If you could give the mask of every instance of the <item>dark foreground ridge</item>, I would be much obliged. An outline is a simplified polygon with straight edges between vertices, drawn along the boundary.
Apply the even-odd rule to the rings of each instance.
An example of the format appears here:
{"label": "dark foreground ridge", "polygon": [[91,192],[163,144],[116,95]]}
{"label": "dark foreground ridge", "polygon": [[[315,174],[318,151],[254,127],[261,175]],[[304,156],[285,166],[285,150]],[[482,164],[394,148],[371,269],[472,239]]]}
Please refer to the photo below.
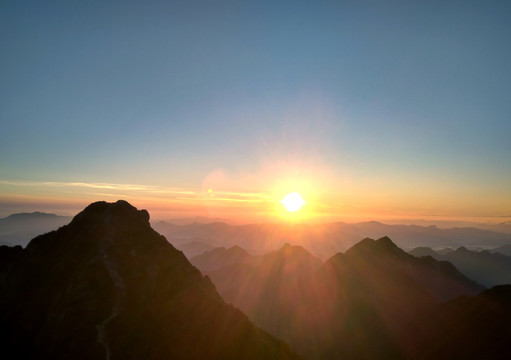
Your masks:
{"label": "dark foreground ridge", "polygon": [[55,231],[34,238],[25,249],[2,247],[0,254],[2,262],[0,269],[0,342],[2,353],[16,354],[17,358],[58,359],[298,359],[286,344],[257,328],[238,310],[226,304],[217,293],[211,282],[189,263],[185,256],[151,228],[147,211],[137,209],[124,201],[113,203],[99,202],[91,204],[68,224]]}

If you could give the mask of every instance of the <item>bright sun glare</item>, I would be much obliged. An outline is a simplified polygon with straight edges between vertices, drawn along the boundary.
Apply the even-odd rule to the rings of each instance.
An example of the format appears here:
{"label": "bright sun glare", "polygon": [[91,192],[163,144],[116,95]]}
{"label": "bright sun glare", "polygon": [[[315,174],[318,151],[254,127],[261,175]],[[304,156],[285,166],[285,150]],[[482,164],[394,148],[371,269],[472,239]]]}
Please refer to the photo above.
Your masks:
{"label": "bright sun glare", "polygon": [[305,203],[306,205],[306,203],[298,192],[294,192],[286,195],[281,201],[281,202],[284,206],[289,212],[294,212],[300,210]]}

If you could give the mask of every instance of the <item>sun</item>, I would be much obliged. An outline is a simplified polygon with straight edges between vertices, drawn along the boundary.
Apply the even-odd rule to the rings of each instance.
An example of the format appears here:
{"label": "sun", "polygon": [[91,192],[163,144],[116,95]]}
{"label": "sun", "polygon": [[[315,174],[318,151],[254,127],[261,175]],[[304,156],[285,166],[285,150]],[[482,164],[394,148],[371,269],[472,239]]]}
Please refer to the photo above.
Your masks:
{"label": "sun", "polygon": [[287,211],[291,212],[295,212],[301,209],[304,204],[306,204],[306,203],[303,199],[300,194],[296,192],[294,192],[287,194],[281,201],[282,205],[283,204]]}

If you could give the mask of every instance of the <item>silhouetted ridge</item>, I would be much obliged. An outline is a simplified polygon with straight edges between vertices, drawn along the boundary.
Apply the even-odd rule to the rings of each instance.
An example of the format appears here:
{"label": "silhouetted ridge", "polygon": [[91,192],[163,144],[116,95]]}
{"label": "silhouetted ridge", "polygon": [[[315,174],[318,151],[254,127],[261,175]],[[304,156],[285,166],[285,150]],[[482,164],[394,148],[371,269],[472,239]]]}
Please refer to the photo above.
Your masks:
{"label": "silhouetted ridge", "polygon": [[58,216],[55,214],[40,212],[33,212],[29,213],[20,213],[12,214],[3,219],[16,220],[23,220],[27,218],[32,218],[30,219],[39,218],[55,218]]}
{"label": "silhouetted ridge", "polygon": [[493,288],[486,290],[481,294],[481,296],[501,302],[511,304],[511,285],[497,285],[499,286],[494,286]]}
{"label": "silhouetted ridge", "polygon": [[506,256],[499,253],[491,253],[488,251],[478,251],[470,250],[464,247],[459,247],[457,250],[436,252],[428,248],[417,248],[409,252],[415,256],[421,256],[430,255],[436,259],[450,262],[461,272],[466,276],[488,287],[504,284],[511,284],[511,257]]}
{"label": "silhouetted ridge", "polygon": [[296,245],[292,245],[288,243],[285,243],[280,249],[275,251],[276,252],[272,252],[273,254],[277,254],[289,256],[301,256],[313,259],[314,258],[315,260],[315,257],[311,254],[302,246]]}
{"label": "silhouetted ridge", "polygon": [[138,226],[143,226],[150,227],[149,222],[149,213],[145,210],[138,210],[130,204],[122,199],[114,203],[108,203],[103,201],[93,203],[88,206],[81,212],[74,217],[69,226],[89,226],[93,224],[96,226],[104,225],[119,226],[117,225],[137,227]]}
{"label": "silhouetted ridge", "polygon": [[389,249],[390,250],[395,251],[395,249],[399,249],[392,241],[389,237],[385,236],[376,241],[376,243],[380,245],[383,248]]}
{"label": "silhouetted ridge", "polygon": [[147,211],[137,209],[125,201],[113,203],[99,202],[91,204],[68,224],[57,230],[33,239],[21,254],[14,254],[17,250],[9,250],[9,256],[14,259],[11,268],[0,272],[0,345],[3,351],[17,351],[21,358],[86,359],[108,358],[113,359],[258,359],[262,358],[289,359],[296,357],[284,343],[254,327],[240,311],[224,303],[209,279],[190,264],[184,255],[151,228]]}
{"label": "silhouetted ridge", "polygon": [[309,271],[314,270],[320,266],[321,262],[304,248],[301,246],[286,244],[278,250],[269,253],[263,256],[260,266],[270,268],[274,271],[281,271],[284,267],[289,274],[294,274],[296,268],[301,268],[306,267]]}
{"label": "silhouetted ridge", "polygon": [[410,254],[417,257],[428,256],[432,256],[430,257],[436,258],[439,254],[435,251],[429,247],[418,247],[408,252]]}
{"label": "silhouetted ridge", "polygon": [[60,235],[64,235],[54,238],[48,238],[47,234],[36,237],[27,245],[27,249],[31,252],[42,246],[47,250],[51,250],[52,246],[58,246],[54,241],[60,240],[63,243],[58,245],[63,246],[69,241],[64,237],[68,235],[73,235],[73,245],[68,244],[71,248],[75,247],[84,242],[90,245],[99,245],[99,242],[106,242],[119,241],[116,245],[128,246],[133,245],[138,242],[135,235],[152,235],[145,238],[144,246],[148,246],[150,242],[153,246],[168,247],[168,243],[163,236],[156,233],[151,227],[149,223],[149,213],[145,210],[138,210],[127,202],[120,200],[115,203],[99,202],[93,203],[88,206],[81,212],[75,216],[69,224],[58,230]]}
{"label": "silhouetted ridge", "polygon": [[229,250],[235,251],[239,253],[248,254],[248,252],[244,249],[241,247],[237,245],[235,245],[231,247],[230,246]]}
{"label": "silhouetted ridge", "polygon": [[53,214],[38,212],[34,212],[32,213],[19,213],[10,215],[4,218],[0,218],[0,245],[20,245],[24,247],[27,245],[30,240],[39,235],[56,229],[68,223],[71,219],[70,217]]}
{"label": "silhouetted ridge", "polygon": [[410,256],[391,241],[391,239],[385,236],[377,240],[366,238],[356,244],[346,251],[346,255],[352,255],[356,253],[362,255],[362,254],[369,255],[390,255],[402,257]]}
{"label": "silhouetted ridge", "polygon": [[224,267],[239,264],[247,264],[256,262],[257,257],[250,254],[244,249],[236,245],[227,249],[223,247],[216,248],[210,251],[207,251],[200,255],[191,258],[190,262],[199,269],[204,272],[215,270]]}

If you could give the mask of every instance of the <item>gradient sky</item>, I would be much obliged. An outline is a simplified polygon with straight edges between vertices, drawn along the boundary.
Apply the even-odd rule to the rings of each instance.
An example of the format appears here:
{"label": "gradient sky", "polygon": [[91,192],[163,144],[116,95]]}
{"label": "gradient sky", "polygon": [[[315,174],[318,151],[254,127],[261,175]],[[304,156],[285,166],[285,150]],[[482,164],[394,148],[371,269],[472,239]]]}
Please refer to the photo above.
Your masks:
{"label": "gradient sky", "polygon": [[303,193],[310,216],[319,219],[407,217],[484,217],[500,219],[511,216],[511,4],[507,1],[193,1],[19,1],[1,1],[0,7],[0,217],[19,211],[42,210],[73,214],[92,201],[123,198],[160,216],[232,216],[271,220],[283,195],[294,190]]}

